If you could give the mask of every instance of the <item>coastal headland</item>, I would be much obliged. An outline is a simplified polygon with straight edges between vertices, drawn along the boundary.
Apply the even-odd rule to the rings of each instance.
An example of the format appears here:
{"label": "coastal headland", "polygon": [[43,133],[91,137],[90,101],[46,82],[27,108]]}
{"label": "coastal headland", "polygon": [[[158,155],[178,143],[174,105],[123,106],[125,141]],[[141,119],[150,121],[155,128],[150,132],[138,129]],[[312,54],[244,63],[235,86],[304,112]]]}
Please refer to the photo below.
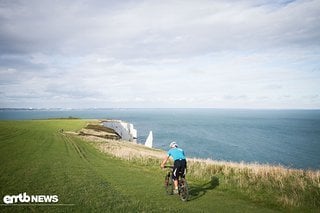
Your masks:
{"label": "coastal headland", "polygon": [[0,168],[1,198],[7,195],[16,195],[20,193],[57,195],[59,205],[28,205],[12,206],[2,203],[0,207],[4,212],[17,211],[51,212],[72,211],[81,211],[116,212],[123,211],[132,212],[151,211],[155,212],[176,211],[196,212],[200,209],[204,212],[280,212],[284,211],[301,212],[318,212],[320,208],[320,170],[303,170],[286,168],[281,166],[238,163],[199,159],[188,159],[188,178],[191,196],[190,200],[177,208],[175,204],[179,201],[178,197],[166,195],[162,186],[165,172],[159,168],[161,160],[165,154],[165,150],[152,149],[136,143],[122,140],[110,129],[104,132],[96,126],[98,120],[64,119],[49,119],[51,120],[0,121],[0,159],[2,163]]}

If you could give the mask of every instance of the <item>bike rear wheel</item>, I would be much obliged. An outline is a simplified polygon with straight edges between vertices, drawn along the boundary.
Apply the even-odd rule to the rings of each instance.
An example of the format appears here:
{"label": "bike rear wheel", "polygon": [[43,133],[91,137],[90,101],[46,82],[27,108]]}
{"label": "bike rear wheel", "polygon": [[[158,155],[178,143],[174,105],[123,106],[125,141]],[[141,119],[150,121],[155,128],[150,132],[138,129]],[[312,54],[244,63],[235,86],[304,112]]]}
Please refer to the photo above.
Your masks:
{"label": "bike rear wheel", "polygon": [[179,182],[179,195],[181,200],[183,201],[187,201],[189,197],[188,185],[186,180],[183,177]]}
{"label": "bike rear wheel", "polygon": [[164,185],[166,192],[168,195],[172,195],[173,193],[173,183],[170,173],[168,173],[165,177],[165,181]]}

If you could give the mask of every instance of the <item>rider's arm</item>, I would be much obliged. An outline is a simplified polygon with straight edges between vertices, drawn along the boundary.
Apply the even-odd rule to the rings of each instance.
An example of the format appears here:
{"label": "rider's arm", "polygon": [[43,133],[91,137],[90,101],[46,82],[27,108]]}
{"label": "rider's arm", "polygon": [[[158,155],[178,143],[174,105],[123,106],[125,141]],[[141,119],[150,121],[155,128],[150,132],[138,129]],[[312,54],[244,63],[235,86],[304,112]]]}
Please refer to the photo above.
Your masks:
{"label": "rider's arm", "polygon": [[169,155],[168,155],[166,156],[165,156],[161,164],[161,168],[165,168],[164,167],[166,163],[169,158]]}

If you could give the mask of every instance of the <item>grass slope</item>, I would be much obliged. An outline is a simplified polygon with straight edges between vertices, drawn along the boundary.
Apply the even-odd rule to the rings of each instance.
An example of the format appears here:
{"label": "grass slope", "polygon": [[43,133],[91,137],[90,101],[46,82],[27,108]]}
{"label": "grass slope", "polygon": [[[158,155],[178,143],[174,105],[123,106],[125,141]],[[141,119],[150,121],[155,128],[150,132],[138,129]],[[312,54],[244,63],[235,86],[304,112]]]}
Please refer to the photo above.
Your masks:
{"label": "grass slope", "polygon": [[67,131],[75,131],[81,129],[88,121],[80,120],[36,120],[32,121],[0,121],[0,132],[0,190],[1,200],[6,195],[17,195],[25,191],[29,195],[59,195],[59,204],[75,204],[66,206],[9,206],[1,204],[0,212],[163,212],[167,211],[174,212],[271,212],[287,210],[274,207],[262,202],[255,202],[251,201],[236,191],[218,187],[212,187],[205,182],[189,179],[191,197],[189,202],[181,202],[177,196],[167,196],[163,188],[163,179],[165,172],[159,169],[157,165],[144,166],[128,161],[122,160],[100,152],[95,147],[81,139],[67,134],[61,134],[60,129]]}

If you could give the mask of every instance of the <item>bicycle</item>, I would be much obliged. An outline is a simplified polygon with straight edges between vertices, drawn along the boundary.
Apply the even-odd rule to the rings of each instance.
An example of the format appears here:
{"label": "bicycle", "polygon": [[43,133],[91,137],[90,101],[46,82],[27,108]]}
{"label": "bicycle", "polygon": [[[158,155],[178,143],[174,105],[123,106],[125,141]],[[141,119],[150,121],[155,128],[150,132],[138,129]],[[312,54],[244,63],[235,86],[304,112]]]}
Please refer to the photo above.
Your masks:
{"label": "bicycle", "polygon": [[[189,194],[188,185],[186,180],[184,176],[183,178],[181,171],[178,176],[178,192],[179,196],[182,201],[187,201],[189,196]],[[170,195],[172,195],[173,194],[174,182],[172,178],[172,172],[173,166],[164,166],[164,168],[170,168],[170,169],[166,175],[165,178],[164,186],[167,194]]]}

